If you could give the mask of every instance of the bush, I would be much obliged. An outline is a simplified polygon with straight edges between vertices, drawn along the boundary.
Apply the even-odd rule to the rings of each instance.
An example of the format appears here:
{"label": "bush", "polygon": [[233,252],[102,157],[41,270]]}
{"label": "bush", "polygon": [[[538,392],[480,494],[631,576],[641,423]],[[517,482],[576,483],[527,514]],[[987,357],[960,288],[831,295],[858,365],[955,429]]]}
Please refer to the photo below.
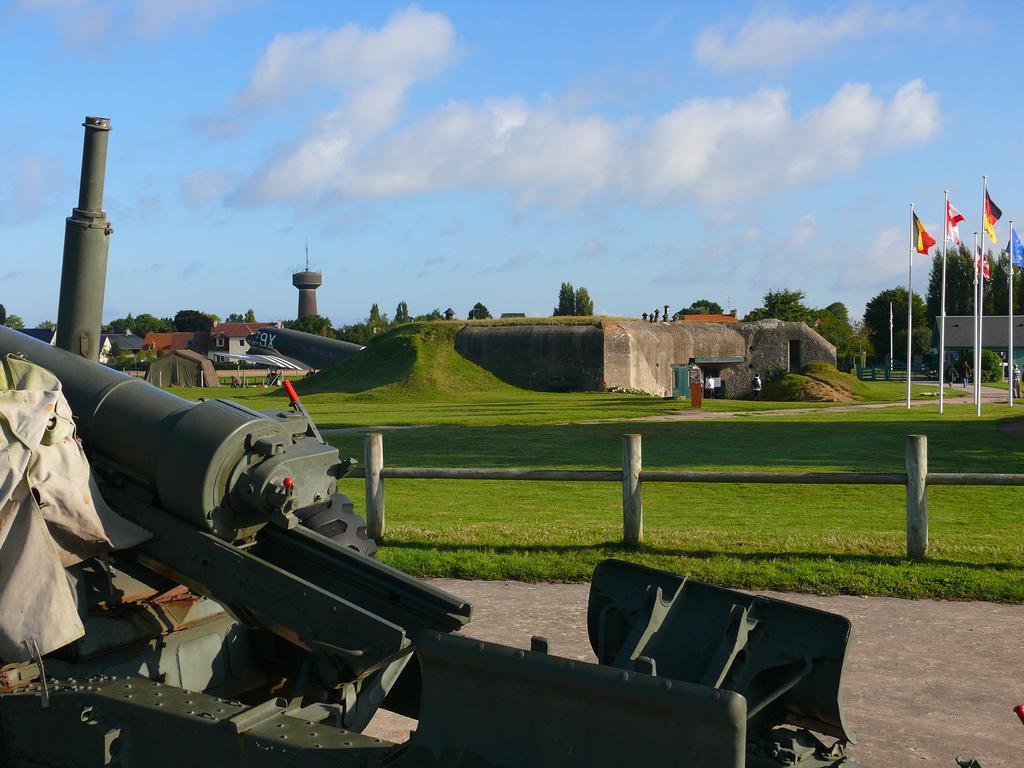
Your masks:
{"label": "bush", "polygon": [[982,375],[981,380],[984,382],[997,382],[1003,380],[1003,362],[1001,356],[992,350],[982,349]]}

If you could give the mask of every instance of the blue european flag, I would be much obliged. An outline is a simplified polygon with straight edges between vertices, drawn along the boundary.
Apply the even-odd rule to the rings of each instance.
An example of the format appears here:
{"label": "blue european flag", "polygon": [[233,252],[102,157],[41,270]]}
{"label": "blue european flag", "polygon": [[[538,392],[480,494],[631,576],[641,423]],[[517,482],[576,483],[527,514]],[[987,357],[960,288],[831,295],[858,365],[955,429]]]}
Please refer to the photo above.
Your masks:
{"label": "blue european flag", "polygon": [[1020,268],[1024,269],[1024,246],[1018,236],[1016,229],[1012,233],[1012,240],[1008,244],[1007,251],[1010,255],[1012,263]]}

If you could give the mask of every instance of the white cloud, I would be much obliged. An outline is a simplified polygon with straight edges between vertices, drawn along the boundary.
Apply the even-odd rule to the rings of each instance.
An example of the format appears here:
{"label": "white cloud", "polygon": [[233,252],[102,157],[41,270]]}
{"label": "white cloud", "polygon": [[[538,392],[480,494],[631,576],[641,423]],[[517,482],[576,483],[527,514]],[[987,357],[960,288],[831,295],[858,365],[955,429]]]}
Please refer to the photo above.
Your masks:
{"label": "white cloud", "polygon": [[230,185],[236,181],[235,175],[228,171],[217,169],[200,169],[185,174],[180,181],[180,193],[183,200],[188,207],[193,208],[201,207],[221,198]]}
{"label": "white cloud", "polygon": [[694,57],[703,66],[720,71],[735,71],[753,69],[782,69],[830,50],[839,44],[899,28],[909,28],[918,15],[914,10],[895,12],[883,11],[867,5],[857,5],[836,13],[798,18],[764,12],[753,15],[730,37],[719,27],[707,28],[698,35],[694,49]]}
{"label": "white cloud", "polygon": [[49,15],[66,41],[78,46],[93,43],[106,36],[116,36],[122,32],[138,37],[153,39],[184,29],[198,32],[217,17],[239,10],[248,4],[248,0],[133,0],[129,2],[86,0],[14,0],[10,7],[15,17],[36,14]]}
{"label": "white cloud", "polygon": [[[832,263],[840,265],[833,285],[834,289],[847,291],[891,287],[893,283],[905,282],[906,276],[908,244],[908,234],[905,229],[895,226],[888,226],[877,229],[868,247],[861,247],[856,243],[852,249],[855,253],[843,254],[844,258],[836,259],[834,254]],[[924,256],[919,262],[924,263]],[[928,268],[923,268],[926,275]]]}
{"label": "white cloud", "polygon": [[787,247],[794,250],[798,249],[812,241],[818,233],[818,226],[816,217],[812,214],[804,214],[798,221],[790,233],[787,243]]}
{"label": "white cloud", "polygon": [[60,165],[56,159],[50,156],[30,155],[15,156],[7,161],[0,161],[0,223],[10,224],[21,223],[35,219],[47,209],[53,200],[54,191],[60,189],[59,183],[62,176]]}
{"label": "white cloud", "polygon": [[204,27],[215,18],[241,9],[247,4],[241,0],[136,0],[132,3],[131,30],[140,37],[157,38],[173,30],[184,27],[196,30]]}
{"label": "white cloud", "polygon": [[342,90],[356,87],[359,103],[353,110],[358,113],[382,111],[382,104],[395,102],[413,82],[434,76],[455,58],[455,30],[446,16],[411,7],[393,14],[381,28],[372,29],[349,23],[335,30],[324,29],[277,35],[269,45],[250,76],[250,83],[233,99],[234,107],[268,108],[320,84]]}
{"label": "white cloud", "polygon": [[510,190],[520,202],[571,205],[608,192],[652,204],[683,198],[692,199],[709,207],[854,171],[869,157],[897,151],[930,139],[942,122],[937,96],[918,79],[904,85],[888,101],[864,84],[845,84],[825,103],[802,114],[793,114],[785,90],[765,89],[740,98],[693,99],[646,122],[636,119],[613,121],[600,115],[574,113],[549,100],[537,106],[518,99],[488,101],[479,106],[454,101],[403,127],[370,134],[353,132],[344,112],[333,112],[319,120],[300,141],[269,161],[243,184],[234,200],[251,206],[282,201],[306,204],[339,199],[400,196],[447,189],[494,188]]}
{"label": "white cloud", "polygon": [[519,269],[536,261],[539,255],[535,249],[529,248],[523,248],[499,264],[485,268],[479,271],[478,274],[497,273],[507,272]]}

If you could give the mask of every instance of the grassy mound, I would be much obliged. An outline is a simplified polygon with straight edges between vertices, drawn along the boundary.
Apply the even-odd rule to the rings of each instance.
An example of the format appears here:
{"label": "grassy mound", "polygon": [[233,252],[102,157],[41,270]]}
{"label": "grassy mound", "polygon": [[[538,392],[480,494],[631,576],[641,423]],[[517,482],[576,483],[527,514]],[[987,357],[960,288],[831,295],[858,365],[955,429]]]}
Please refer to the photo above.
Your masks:
{"label": "grassy mound", "polygon": [[409,398],[432,399],[472,392],[508,392],[516,390],[484,369],[461,356],[454,348],[455,335],[467,324],[463,322],[428,321],[400,325],[377,337],[357,357],[306,378],[297,388],[304,394],[335,392],[364,395],[370,398],[385,397],[394,401]]}
{"label": "grassy mound", "polygon": [[825,363],[813,363],[804,367],[799,374],[790,373],[777,380],[766,383],[764,390],[764,399],[788,402],[856,402],[870,399],[870,388],[866,383],[862,382],[854,375],[840,372],[832,365]]}

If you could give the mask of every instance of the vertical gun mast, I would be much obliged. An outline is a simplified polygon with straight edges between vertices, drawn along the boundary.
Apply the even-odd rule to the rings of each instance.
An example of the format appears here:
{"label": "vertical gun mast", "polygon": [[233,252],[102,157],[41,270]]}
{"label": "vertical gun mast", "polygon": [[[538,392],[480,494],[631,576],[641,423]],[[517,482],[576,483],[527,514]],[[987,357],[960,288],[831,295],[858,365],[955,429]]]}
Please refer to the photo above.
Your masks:
{"label": "vertical gun mast", "polygon": [[86,117],[79,201],[66,223],[57,328],[56,346],[91,360],[98,358],[108,253],[109,237],[113,231],[102,208],[108,136],[111,127],[109,118]]}

